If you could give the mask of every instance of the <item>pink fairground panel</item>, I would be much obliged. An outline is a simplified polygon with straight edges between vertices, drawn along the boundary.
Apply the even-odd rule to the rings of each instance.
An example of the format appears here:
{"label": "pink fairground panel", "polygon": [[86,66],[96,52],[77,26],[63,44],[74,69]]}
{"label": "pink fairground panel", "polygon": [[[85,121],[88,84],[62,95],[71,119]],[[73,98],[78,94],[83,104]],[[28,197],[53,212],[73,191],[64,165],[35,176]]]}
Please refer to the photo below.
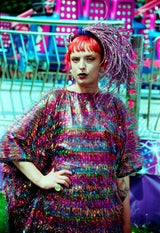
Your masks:
{"label": "pink fairground panel", "polygon": [[[1,35],[3,43],[4,49],[7,49],[11,44],[10,38],[9,34],[5,33],[2,33]],[[11,30],[11,22],[4,22],[0,20],[0,29],[4,30],[8,29],[6,30]],[[0,13],[0,16],[9,16],[8,14]],[[0,43],[0,47],[1,49],[1,45]]]}
{"label": "pink fairground panel", "polygon": [[[69,0],[71,1],[65,0],[57,0],[56,2],[54,14],[57,14],[61,20],[78,20],[81,14],[81,0]],[[63,26],[57,25],[56,28],[56,32],[59,33],[70,33],[76,28],[78,27],[74,26]],[[60,36],[57,36],[56,38],[57,42],[57,46],[61,46],[61,47],[65,46],[64,38]]]}
{"label": "pink fairground panel", "polygon": [[126,35],[129,36],[133,33],[132,22],[134,18],[135,5],[134,0],[113,0],[111,1],[110,18],[113,19],[117,19],[121,20],[125,22],[124,28],[126,31]]}
{"label": "pink fairground panel", "polygon": [[110,14],[109,7],[109,0],[86,0],[85,2],[84,0],[83,7],[83,16],[85,19],[94,20],[105,20],[109,18],[109,12]]}

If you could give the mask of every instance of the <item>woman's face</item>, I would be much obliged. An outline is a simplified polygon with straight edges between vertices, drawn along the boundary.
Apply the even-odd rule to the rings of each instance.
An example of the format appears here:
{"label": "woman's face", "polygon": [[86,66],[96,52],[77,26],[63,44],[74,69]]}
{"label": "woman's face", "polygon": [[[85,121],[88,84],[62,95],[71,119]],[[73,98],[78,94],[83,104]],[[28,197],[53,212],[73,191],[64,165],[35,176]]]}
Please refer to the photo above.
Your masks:
{"label": "woman's face", "polygon": [[99,53],[92,51],[84,50],[86,51],[82,51],[78,52],[76,51],[73,53],[71,53],[70,58],[71,64],[72,74],[76,82],[79,87],[84,87],[97,88],[98,86],[99,74],[101,66],[101,56]]}

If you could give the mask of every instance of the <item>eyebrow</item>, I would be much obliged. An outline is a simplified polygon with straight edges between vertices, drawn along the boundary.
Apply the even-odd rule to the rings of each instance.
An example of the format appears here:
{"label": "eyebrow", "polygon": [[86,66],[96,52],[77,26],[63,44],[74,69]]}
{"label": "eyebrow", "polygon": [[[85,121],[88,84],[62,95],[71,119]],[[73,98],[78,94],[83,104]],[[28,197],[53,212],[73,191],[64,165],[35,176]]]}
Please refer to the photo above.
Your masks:
{"label": "eyebrow", "polygon": [[[88,55],[84,55],[85,58],[92,57],[96,57],[96,55],[92,54]],[[71,55],[71,58],[79,58],[81,56],[77,55]]]}

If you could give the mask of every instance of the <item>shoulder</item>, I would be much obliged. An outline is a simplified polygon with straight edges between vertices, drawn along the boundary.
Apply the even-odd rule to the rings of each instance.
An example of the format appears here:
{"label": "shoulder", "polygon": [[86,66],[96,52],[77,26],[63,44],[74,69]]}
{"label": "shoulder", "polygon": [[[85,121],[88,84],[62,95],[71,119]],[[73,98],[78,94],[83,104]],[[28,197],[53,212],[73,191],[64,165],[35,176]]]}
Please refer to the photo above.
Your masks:
{"label": "shoulder", "polygon": [[127,107],[125,103],[121,100],[119,96],[111,92],[103,91],[101,93],[101,97],[100,97],[102,101],[101,104],[102,102],[103,106],[106,110],[107,111],[108,109],[112,109],[114,111],[120,111],[124,113],[124,115],[127,111]]}
{"label": "shoulder", "polygon": [[129,130],[136,130],[136,120],[134,115],[129,108],[120,98],[116,97],[114,97],[113,101],[115,114],[117,119],[118,122],[119,120],[120,125],[124,127],[124,129],[128,131]]}
{"label": "shoulder", "polygon": [[37,103],[41,102],[45,104],[49,104],[54,103],[60,100],[63,95],[65,94],[66,90],[63,88],[53,88],[49,90],[50,91],[45,92],[40,96],[40,100],[38,101],[37,102]]}
{"label": "shoulder", "polygon": [[131,112],[127,106],[127,104],[123,101],[122,100],[118,95],[110,93],[106,93],[104,96],[103,107],[104,112],[108,115],[109,115],[111,122],[118,127],[119,124],[123,130],[130,126],[135,125],[135,121],[134,116]]}
{"label": "shoulder", "polygon": [[53,88],[49,90],[48,91],[43,93],[41,96],[41,98],[45,98],[43,99],[50,98],[55,98],[64,93],[65,93],[66,90],[63,88]]}
{"label": "shoulder", "polygon": [[127,114],[128,110],[127,105],[119,98],[121,97],[113,96],[113,102],[112,100],[114,107],[115,105],[115,109],[121,113],[119,114]]}
{"label": "shoulder", "polygon": [[52,113],[55,109],[58,102],[64,92],[64,89],[57,89],[53,88],[46,92],[44,92],[35,100],[34,101],[29,108],[25,110],[21,117],[24,118],[22,117],[34,118],[36,115],[36,117],[40,115],[41,116],[49,113],[50,112]]}

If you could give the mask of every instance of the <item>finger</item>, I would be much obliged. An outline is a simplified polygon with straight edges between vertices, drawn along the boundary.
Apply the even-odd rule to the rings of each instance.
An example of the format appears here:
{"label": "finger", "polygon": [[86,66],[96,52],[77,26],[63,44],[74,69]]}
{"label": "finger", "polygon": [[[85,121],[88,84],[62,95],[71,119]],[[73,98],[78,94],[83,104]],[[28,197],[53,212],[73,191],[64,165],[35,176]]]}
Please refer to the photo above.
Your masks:
{"label": "finger", "polygon": [[71,184],[72,183],[70,178],[67,176],[63,176],[64,181],[68,183],[70,186]]}
{"label": "finger", "polygon": [[70,187],[70,184],[64,180],[62,180],[58,182],[60,183],[60,184],[68,188]]}
{"label": "finger", "polygon": [[72,172],[69,170],[65,170],[67,169],[63,170],[61,170],[57,172],[61,175],[65,174],[68,175],[72,175]]}
{"label": "finger", "polygon": [[67,176],[66,178],[58,180],[58,184],[59,183],[67,187],[68,189],[70,187],[71,183],[70,179],[67,179]]}

